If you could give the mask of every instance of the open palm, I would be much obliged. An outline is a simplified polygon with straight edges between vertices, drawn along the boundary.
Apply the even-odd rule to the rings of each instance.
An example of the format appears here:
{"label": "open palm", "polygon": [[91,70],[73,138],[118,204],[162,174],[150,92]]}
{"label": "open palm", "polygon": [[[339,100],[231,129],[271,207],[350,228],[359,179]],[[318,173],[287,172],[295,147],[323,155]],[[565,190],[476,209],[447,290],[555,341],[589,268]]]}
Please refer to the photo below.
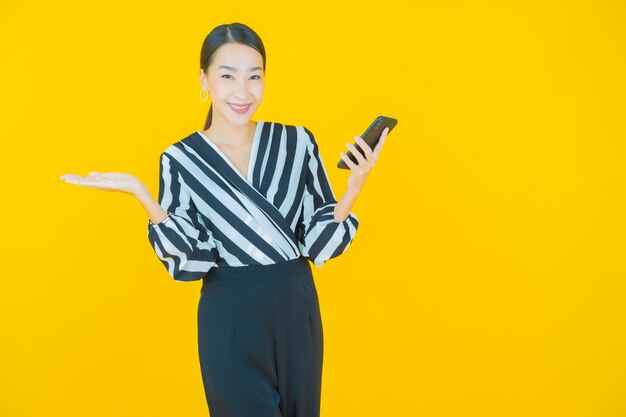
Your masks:
{"label": "open palm", "polygon": [[96,188],[105,191],[116,191],[131,194],[135,194],[137,190],[139,190],[142,184],[137,178],[129,174],[113,172],[106,173],[94,172],[90,172],[88,176],[83,176],[75,174],[63,174],[60,178],[66,182],[92,188]]}

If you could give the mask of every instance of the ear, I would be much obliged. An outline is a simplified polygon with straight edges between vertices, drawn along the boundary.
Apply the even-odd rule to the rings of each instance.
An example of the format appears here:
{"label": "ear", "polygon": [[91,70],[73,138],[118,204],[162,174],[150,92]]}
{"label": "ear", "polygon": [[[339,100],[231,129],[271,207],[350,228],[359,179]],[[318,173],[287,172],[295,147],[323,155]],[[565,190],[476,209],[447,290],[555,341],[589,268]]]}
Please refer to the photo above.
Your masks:
{"label": "ear", "polygon": [[207,75],[201,67],[200,70],[200,81],[201,85],[205,87],[208,91]]}

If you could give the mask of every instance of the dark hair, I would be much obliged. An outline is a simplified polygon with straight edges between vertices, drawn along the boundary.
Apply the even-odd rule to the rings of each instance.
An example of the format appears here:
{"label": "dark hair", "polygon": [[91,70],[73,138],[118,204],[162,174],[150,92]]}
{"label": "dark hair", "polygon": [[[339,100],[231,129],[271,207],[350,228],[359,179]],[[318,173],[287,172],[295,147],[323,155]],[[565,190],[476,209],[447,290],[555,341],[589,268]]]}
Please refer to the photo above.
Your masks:
{"label": "dark hair", "polygon": [[[221,46],[228,43],[238,43],[249,46],[257,50],[261,55],[263,59],[263,72],[265,72],[266,62],[266,56],[264,46],[262,41],[255,31],[246,25],[241,23],[235,22],[236,23],[223,24],[214,28],[206,37],[202,45],[200,60],[200,66],[208,75],[208,67],[212,64],[214,55],[217,49]],[[205,123],[204,131],[209,128],[212,121],[212,103]]]}

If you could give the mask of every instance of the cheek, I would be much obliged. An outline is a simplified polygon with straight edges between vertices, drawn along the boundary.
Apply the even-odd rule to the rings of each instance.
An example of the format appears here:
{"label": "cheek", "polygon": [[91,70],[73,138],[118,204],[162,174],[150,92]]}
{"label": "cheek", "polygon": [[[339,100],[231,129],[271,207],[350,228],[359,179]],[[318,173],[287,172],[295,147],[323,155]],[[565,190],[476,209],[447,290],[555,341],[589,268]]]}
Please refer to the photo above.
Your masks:
{"label": "cheek", "polygon": [[253,85],[250,87],[250,91],[255,97],[258,100],[262,99],[264,94],[264,85],[259,83],[258,85]]}
{"label": "cheek", "polygon": [[227,83],[218,81],[217,82],[213,84],[213,90],[215,95],[219,97],[222,97],[229,94],[229,87]]}

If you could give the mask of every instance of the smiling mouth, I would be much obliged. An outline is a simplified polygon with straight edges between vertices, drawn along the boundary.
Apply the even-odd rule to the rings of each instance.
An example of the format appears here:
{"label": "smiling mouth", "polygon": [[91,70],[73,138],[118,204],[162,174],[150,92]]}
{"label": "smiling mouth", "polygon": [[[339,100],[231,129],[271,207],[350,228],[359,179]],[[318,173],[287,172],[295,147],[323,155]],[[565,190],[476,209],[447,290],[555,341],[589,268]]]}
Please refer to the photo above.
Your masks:
{"label": "smiling mouth", "polygon": [[228,103],[232,110],[240,114],[246,113],[249,109],[251,106],[251,104],[243,105],[244,106],[235,105],[231,103]]}

